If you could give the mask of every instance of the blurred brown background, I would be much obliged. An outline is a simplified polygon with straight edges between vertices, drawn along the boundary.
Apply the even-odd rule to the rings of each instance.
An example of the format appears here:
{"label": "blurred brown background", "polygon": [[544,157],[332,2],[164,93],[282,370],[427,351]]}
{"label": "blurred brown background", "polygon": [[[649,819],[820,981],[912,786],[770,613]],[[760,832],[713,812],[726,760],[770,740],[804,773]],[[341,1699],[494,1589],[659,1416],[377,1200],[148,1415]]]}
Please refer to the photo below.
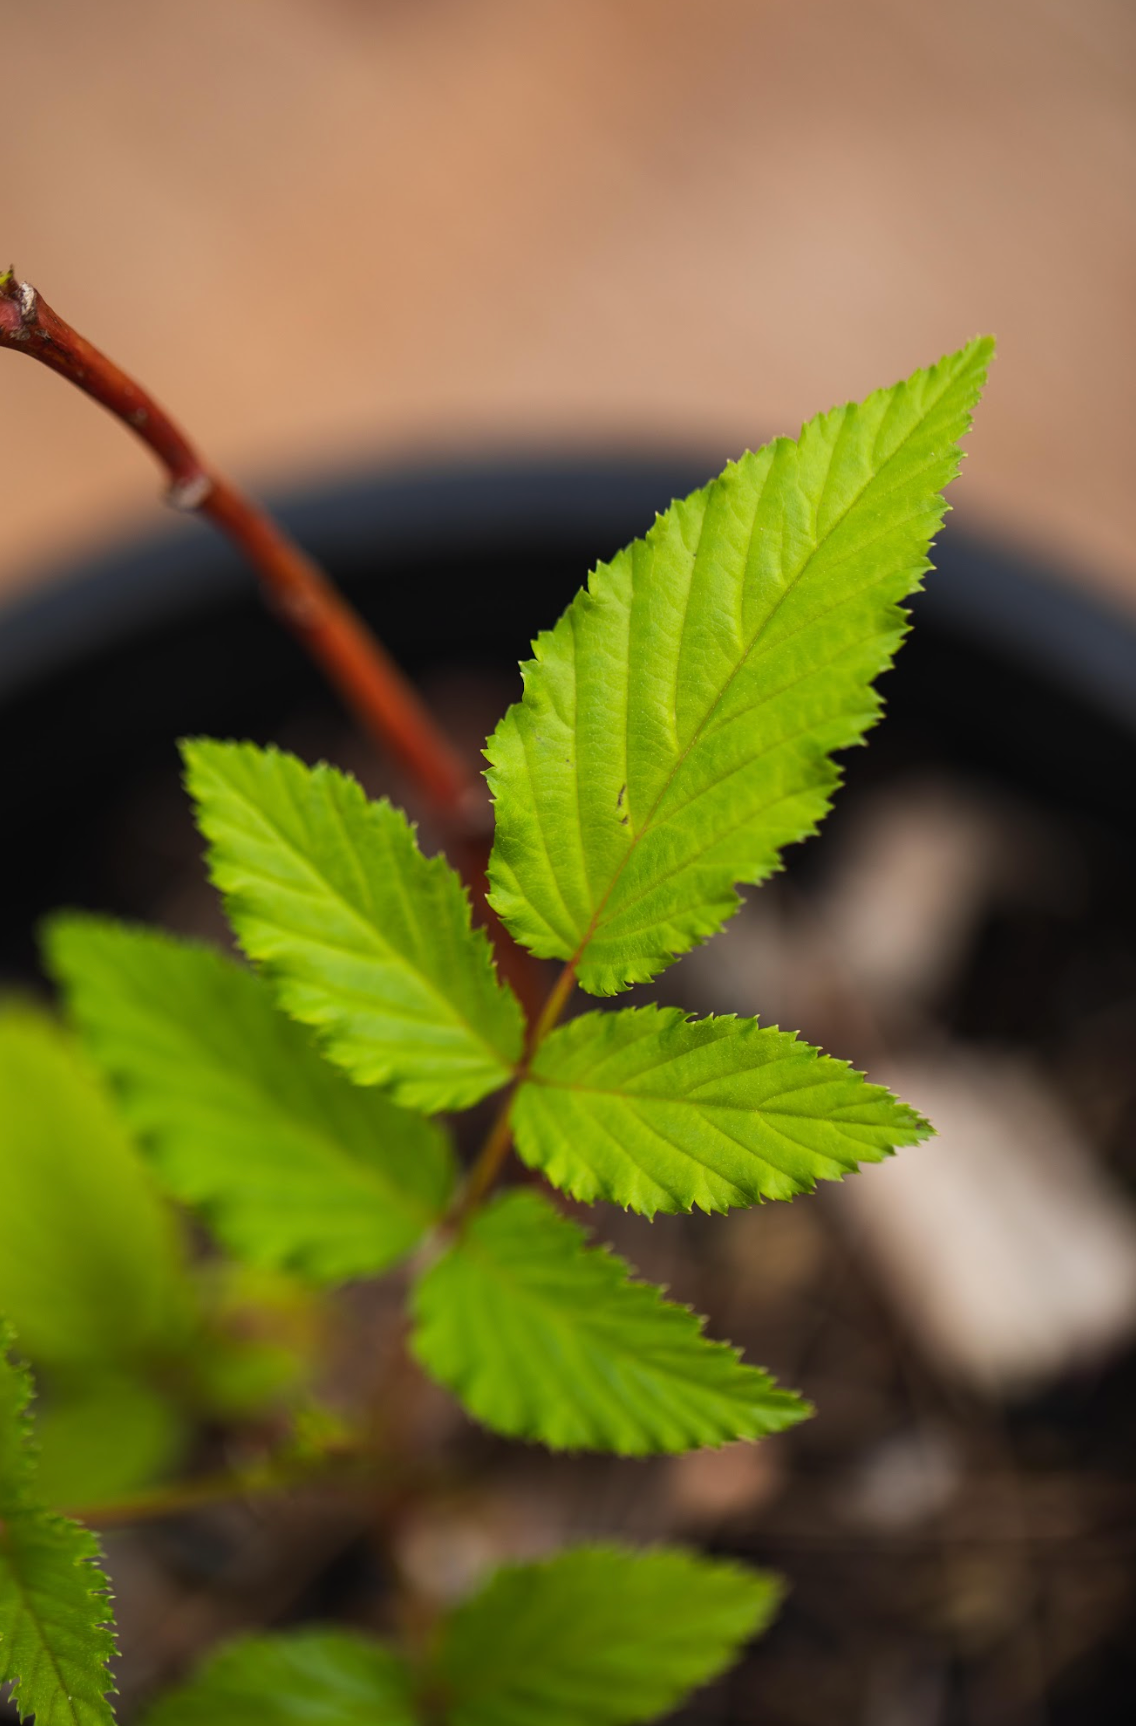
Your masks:
{"label": "blurred brown background", "polygon": [[[794,0],[246,0],[38,2],[5,8],[0,84],[7,164],[0,216],[3,251],[70,319],[151,384],[221,461],[274,484],[385,456],[523,447],[676,445],[728,452],[924,363],[980,328],[998,333],[1002,351],[957,505],[966,517],[1136,601],[1136,502],[1129,443],[1136,349],[1136,11],[1123,0]],[[152,515],[145,455],[47,374],[5,360],[0,385],[6,431],[0,582],[10,590],[85,542]]]}

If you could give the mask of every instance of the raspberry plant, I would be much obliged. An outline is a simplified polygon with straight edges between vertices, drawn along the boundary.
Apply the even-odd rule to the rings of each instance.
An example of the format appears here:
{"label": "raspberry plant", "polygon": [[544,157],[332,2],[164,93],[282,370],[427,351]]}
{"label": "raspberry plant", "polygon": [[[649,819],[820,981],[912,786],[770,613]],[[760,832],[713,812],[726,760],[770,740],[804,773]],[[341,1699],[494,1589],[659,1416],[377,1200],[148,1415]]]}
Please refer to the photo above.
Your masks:
{"label": "raspberry plant", "polygon": [[[409,1285],[409,1350],[418,1367],[492,1432],[556,1449],[641,1456],[764,1438],[812,1412],[601,1243],[558,1207],[553,1192],[640,1212],[720,1211],[804,1194],[929,1133],[919,1115],[843,1063],[773,1026],[652,1006],[585,1006],[647,981],[724,926],[740,903],[737,890],[775,872],[785,846],[815,832],[840,779],[833,754],[860,741],[881,712],[875,688],[908,627],[901,601],[918,587],[992,349],[979,339],[927,370],[741,458],[596,572],[524,667],[524,692],[487,742],[495,821],[487,890],[502,963],[507,941],[562,968],[543,1000],[513,953],[508,983],[457,869],[422,852],[408,817],[334,768],[237,741],[188,740],[183,761],[212,876],[243,956],[73,912],[49,923],[45,950],[73,1030],[24,1005],[0,1018],[0,1079],[9,1242],[0,1272],[0,1306],[13,1326],[0,1354],[0,1678],[38,1726],[93,1726],[110,1720],[111,1608],[92,1533],[100,1507],[65,1518],[49,1507],[53,1478],[117,1497],[115,1520],[342,1472],[363,1491],[397,1469],[396,1436],[333,1414],[292,1384],[292,1426],[257,1466],[223,1480],[138,1488],[169,1469],[170,1436],[189,1415],[233,1419],[267,1405],[288,1372],[271,1350],[226,1335],[215,1265],[192,1260],[170,1203],[200,1219],[233,1273],[270,1287],[328,1290],[399,1269]],[[149,1726],[318,1720],[330,1726],[626,1726],[656,1718],[726,1666],[776,1610],[777,1579],[682,1549],[588,1545],[503,1570],[405,1646],[343,1629],[305,1629],[237,1638],[149,1710]],[[356,707],[419,771],[426,793],[464,812],[453,849],[467,876],[477,877],[475,809],[401,684],[378,711],[325,642],[315,647]],[[68,374],[69,330],[9,276],[0,334]],[[461,1170],[448,1118],[494,1099],[482,1151]],[[202,505],[222,483],[152,438],[175,483]],[[40,1473],[28,1420],[29,1377],[16,1348],[50,1381]],[[89,367],[79,383],[120,412],[123,380]],[[512,1148],[537,1179],[503,1180]]]}

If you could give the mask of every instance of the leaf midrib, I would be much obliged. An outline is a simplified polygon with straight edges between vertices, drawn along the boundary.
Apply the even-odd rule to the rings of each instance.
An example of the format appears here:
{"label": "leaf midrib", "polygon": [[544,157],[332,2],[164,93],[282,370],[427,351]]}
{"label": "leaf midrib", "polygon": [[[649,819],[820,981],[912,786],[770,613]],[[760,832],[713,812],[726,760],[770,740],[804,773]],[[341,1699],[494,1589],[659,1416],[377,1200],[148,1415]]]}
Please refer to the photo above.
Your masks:
{"label": "leaf midrib", "polygon": [[[300,865],[315,884],[315,889],[322,885],[326,892],[348,915],[350,921],[375,937],[395,958],[397,964],[423,983],[428,992],[440,1003],[448,1017],[491,1055],[495,1067],[510,1072],[514,1066],[504,1056],[442,992],[433,979],[424,971],[416,968],[412,962],[389,942],[385,942],[377,929],[295,845],[276,823],[272,820],[229,781],[221,779],[221,784],[280,844]],[[258,877],[274,885],[270,876],[262,875]],[[217,847],[218,841],[210,834],[211,843]],[[257,874],[246,864],[249,873]]]}
{"label": "leaf midrib", "polygon": [[[619,863],[574,953],[566,963],[573,968],[579,965],[596,931],[608,903],[640,841],[650,828],[658,808],[691,751],[697,745],[742,669],[778,613],[804,577],[822,546],[828,541],[870,488],[899,456],[942,400],[956,379],[952,376],[944,384],[933,400],[924,404],[921,413],[882,465],[873,472],[843,510],[828,527],[823,539],[815,542],[796,574],[766,615],[672,766],[643,821]],[[828,483],[834,451],[830,449],[828,470],[824,484]]]}
{"label": "leaf midrib", "polygon": [[[698,1169],[739,1196],[742,1204],[750,1202],[751,1193],[716,1163],[697,1150],[679,1143],[656,1122],[646,1120],[634,1104],[641,1099],[641,1093],[601,1092],[619,1097],[640,1123],[673,1151],[682,1161]],[[593,1117],[593,1122],[615,1146],[619,1154],[657,1189],[674,1199],[682,1210],[690,1210],[700,1200],[665,1184],[658,1171],[648,1167],[602,1120]],[[787,1111],[769,1111],[768,1132],[798,1153],[849,1173],[849,1169],[839,1158],[812,1146],[775,1124],[776,1120],[815,1120],[819,1117],[802,1117]],[[758,1150],[714,1119],[708,1117],[707,1125],[754,1162],[777,1173],[800,1189],[800,1176],[766,1151]],[[751,1115],[763,1112],[755,1109],[746,1110],[740,1105],[723,1106]],[[814,1179],[843,1178],[816,1173]],[[648,1096],[645,1100],[672,1102],[673,1098],[660,1099]],[[585,1153],[576,1148],[576,1154],[586,1161]]]}
{"label": "leaf midrib", "polygon": [[[69,1716],[76,1726],[82,1726],[82,1720],[58,1660],[44,1631],[42,1620],[34,1608],[27,1588],[13,1560],[10,1535],[14,1522],[19,1519],[47,1520],[43,1513],[27,1508],[16,1512],[16,1518],[9,1517],[6,1525],[0,1525],[0,1557],[7,1555],[6,1572],[11,1580],[25,1614],[35,1627],[41,1648],[55,1676],[58,1693],[65,1699]],[[104,1695],[100,1700],[109,1717],[110,1712]],[[22,1675],[11,1682],[15,1688],[23,1682]],[[82,1560],[76,1560],[76,1568]]]}
{"label": "leaf midrib", "polygon": [[325,1134],[321,1126],[311,1120],[299,1120],[285,1108],[279,1106],[242,1078],[239,1090],[260,1113],[267,1116],[263,1130],[267,1134],[281,1131],[276,1122],[282,1123],[291,1137],[300,1139],[321,1161],[343,1170],[353,1185],[371,1191],[376,1198],[399,1209],[411,1223],[429,1222],[434,1214],[426,1204],[419,1205],[401,1188],[385,1179],[375,1165],[364,1161],[350,1152],[333,1136]]}
{"label": "leaf midrib", "polygon": [[[487,1266],[507,1295],[511,1293],[515,1298],[518,1292],[551,1317],[571,1336],[573,1332],[571,1319],[565,1320],[565,1312],[583,1323],[593,1334],[605,1338],[610,1333],[600,1330],[594,1321],[590,1322],[588,1309],[579,1306],[567,1307],[556,1302],[514,1274],[482,1245],[478,1251],[483,1267]],[[651,1289],[652,1285],[627,1277],[624,1281],[611,1285],[617,1296],[626,1289]],[[642,1358],[629,1343],[624,1347],[607,1351],[618,1358],[639,1362]],[[718,1348],[728,1351],[728,1345],[717,1343],[699,1330],[696,1339],[710,1349]],[[707,1389],[704,1381],[688,1372],[672,1374],[701,1389]],[[611,1335],[618,1344],[624,1341],[624,1330],[617,1321]],[[592,1248],[581,1246],[580,1251],[581,1256],[591,1252],[603,1252],[602,1248]],[[665,1374],[660,1369],[656,1376],[672,1376],[669,1366]],[[668,1311],[669,1303],[659,1302],[662,1312]],[[684,1344],[694,1339],[685,1337],[681,1339]],[[673,1309],[685,1313],[683,1307]],[[736,1364],[741,1365],[734,1356]]]}
{"label": "leaf midrib", "polygon": [[[341,1167],[350,1175],[361,1176],[359,1184],[371,1189],[377,1197],[402,1209],[411,1222],[429,1221],[433,1214],[428,1206],[418,1206],[401,1188],[385,1181],[373,1165],[356,1157],[311,1117],[299,1118],[268,1088],[259,1086],[246,1065],[227,1067],[220,1063],[213,1047],[201,1035],[196,1024],[172,1020],[167,1016],[164,1022],[175,1026],[173,1044],[149,1041],[149,1048],[162,1064],[181,1064],[177,1043],[180,1039],[210,1074],[220,1073],[225,1083],[261,1117],[267,1117],[263,1129],[266,1133],[279,1132],[278,1121],[290,1134],[316,1150],[319,1159]],[[137,1096],[151,1089],[163,1094],[165,1087],[162,1081],[152,1086],[129,1075],[123,1067],[123,1081]]]}
{"label": "leaf midrib", "polygon": [[[769,1108],[764,1101],[758,1104],[751,1104],[713,1101],[705,1102],[690,1094],[678,1096],[668,1092],[662,1093],[568,1081],[530,1070],[525,1081],[582,1094],[608,1096],[625,1102],[629,1107],[640,1101],[666,1104],[677,1107],[685,1107],[701,1112],[716,1110],[730,1111],[751,1115],[773,1114],[789,1119],[816,1120],[831,1120],[830,1116],[803,1116],[792,1110]],[[825,1078],[817,1084],[829,1085],[837,1081],[831,1078]],[[778,1092],[774,1101],[790,1093]],[[813,1087],[801,1086],[802,1091]]]}

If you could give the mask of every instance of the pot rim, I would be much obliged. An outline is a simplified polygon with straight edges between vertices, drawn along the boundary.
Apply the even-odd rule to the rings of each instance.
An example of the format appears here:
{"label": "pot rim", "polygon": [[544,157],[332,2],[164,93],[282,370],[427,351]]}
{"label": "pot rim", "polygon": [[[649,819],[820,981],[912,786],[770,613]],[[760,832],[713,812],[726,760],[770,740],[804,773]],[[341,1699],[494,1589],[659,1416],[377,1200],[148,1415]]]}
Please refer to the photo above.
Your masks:
{"label": "pot rim", "polygon": [[[355,471],[336,481],[270,495],[268,501],[296,538],[332,562],[363,544],[384,546],[388,561],[546,535],[586,539],[602,548],[619,541],[629,519],[651,520],[656,510],[701,485],[719,466],[712,457],[659,452],[605,454],[602,450],[582,455],[495,454],[492,458],[382,465]],[[0,605],[0,705],[136,633],[199,614],[247,591],[248,571],[235,553],[204,523],[181,519],[163,529],[123,536],[91,556],[46,566],[33,586]],[[1124,729],[1136,735],[1136,616],[1017,549],[952,528],[938,548],[928,587],[910,602],[916,620],[987,643],[1021,667],[1043,674]]]}

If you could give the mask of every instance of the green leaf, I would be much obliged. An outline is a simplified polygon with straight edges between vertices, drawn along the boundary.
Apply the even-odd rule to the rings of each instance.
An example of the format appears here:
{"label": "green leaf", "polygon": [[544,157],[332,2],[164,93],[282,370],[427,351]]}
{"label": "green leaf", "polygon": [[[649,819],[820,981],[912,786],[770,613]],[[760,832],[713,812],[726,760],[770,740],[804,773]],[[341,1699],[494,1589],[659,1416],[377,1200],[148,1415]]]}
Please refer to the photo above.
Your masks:
{"label": "green leaf", "polygon": [[11,1334],[0,1326],[0,1686],[9,1685],[20,1720],[34,1714],[37,1726],[104,1726],[114,1718],[105,1696],[113,1689],[107,1668],[114,1646],[106,1579],[97,1565],[98,1549],[94,1536],[80,1526],[43,1509],[37,1500],[27,1409],[31,1393],[29,1375],[10,1361]]}
{"label": "green leaf", "polygon": [[311,770],[293,756],[248,745],[195,741],[184,745],[188,786],[197,803],[199,824],[210,843],[210,868],[243,948],[268,974],[285,1011],[316,1030],[328,1055],[359,1084],[388,1086],[397,1102],[429,1112],[469,1106],[508,1080],[522,1047],[521,1009],[508,986],[497,979],[486,933],[471,927],[468,895],[443,857],[425,858],[404,815],[386,802],[369,803],[356,781],[324,765]]}
{"label": "green leaf", "polygon": [[379,1643],[361,1635],[335,1630],[305,1630],[287,1634],[254,1636],[235,1641],[217,1653],[187,1685],[161,1698],[145,1716],[144,1726],[298,1726],[416,1726],[408,1674],[397,1656]]}
{"label": "green leaf", "polygon": [[38,1449],[37,1488],[45,1503],[62,1506],[99,1504],[122,1498],[173,1474],[188,1447],[190,1434],[186,1418],[162,1392],[133,1376],[106,1374],[92,1379],[55,1385],[37,1408],[35,1435]]}
{"label": "green leaf", "polygon": [[213,949],[92,918],[57,918],[48,929],[48,954],[92,1051],[117,1087],[126,1117],[150,1150],[166,1184],[184,1202],[197,1208],[230,1252],[260,1266],[289,1269],[331,1283],[380,1271],[410,1251],[443,1211],[454,1180],[448,1140],[440,1128],[372,1091],[361,1090],[323,1060],[304,1031],[279,1013],[265,980]]}
{"label": "green leaf", "polygon": [[608,1250],[587,1248],[584,1233],[531,1191],[512,1191],[474,1215],[459,1240],[420,1280],[413,1295],[414,1331],[410,1344],[423,1369],[453,1392],[479,1421],[507,1436],[539,1440],[552,1448],[612,1451],[627,1455],[682,1451],[775,1432],[806,1418],[810,1410],[800,1398],[777,1387],[765,1372],[742,1364],[736,1349],[703,1336],[702,1322],[690,1309],[664,1301],[658,1287],[630,1280],[628,1264]]}
{"label": "green leaf", "polygon": [[511,1566],[497,1572],[480,1594],[458,1609],[444,1629],[438,1663],[448,1726],[635,1726],[673,1708],[692,1689],[712,1679],[732,1663],[746,1642],[767,1626],[779,1602],[781,1588],[774,1577],[676,1549],[658,1549],[636,1554],[610,1546],[574,1548],[542,1563]]}
{"label": "green leaf", "polygon": [[277,1422],[282,1412],[307,1396],[313,1376],[321,1376],[327,1358],[330,1312],[321,1290],[289,1273],[228,1259],[210,1259],[197,1267],[203,1322],[187,1366],[185,1388],[191,1407],[225,1423],[257,1416]]}
{"label": "green leaf", "polygon": [[812,1191],[819,1180],[839,1179],[862,1163],[881,1161],[897,1146],[915,1142],[932,1131],[919,1115],[842,1062],[826,1056],[787,1032],[727,1016],[691,1021],[680,1009],[651,1007],[584,1014],[544,1041],[514,1102],[512,1118],[517,1145],[523,1160],[577,1200],[607,1199],[648,1215],[701,1208],[709,1212]]}
{"label": "green leaf", "polygon": [[36,1363],[75,1367],[142,1360],[181,1344],[192,1321],[193,1300],[177,1225],[109,1100],[71,1037],[40,1011],[14,1005],[0,1012],[0,1182],[6,1227],[0,1262],[0,1308],[18,1329],[22,1347]]}
{"label": "green leaf", "polygon": [[508,711],[488,745],[498,830],[490,867],[491,904],[517,938],[539,955],[574,961],[583,988],[604,995],[647,979],[721,926],[739,904],[734,883],[758,883],[778,867],[782,848],[815,832],[840,779],[831,754],[859,741],[881,712],[872,682],[889,664],[908,626],[899,602],[917,588],[944,511],[940,492],[953,476],[993,347],[984,338],[895,387],[812,420],[795,443],[783,438],[743,458],[700,491],[671,506],[646,535],[596,572],[555,628],[535,641],[522,700]]}

